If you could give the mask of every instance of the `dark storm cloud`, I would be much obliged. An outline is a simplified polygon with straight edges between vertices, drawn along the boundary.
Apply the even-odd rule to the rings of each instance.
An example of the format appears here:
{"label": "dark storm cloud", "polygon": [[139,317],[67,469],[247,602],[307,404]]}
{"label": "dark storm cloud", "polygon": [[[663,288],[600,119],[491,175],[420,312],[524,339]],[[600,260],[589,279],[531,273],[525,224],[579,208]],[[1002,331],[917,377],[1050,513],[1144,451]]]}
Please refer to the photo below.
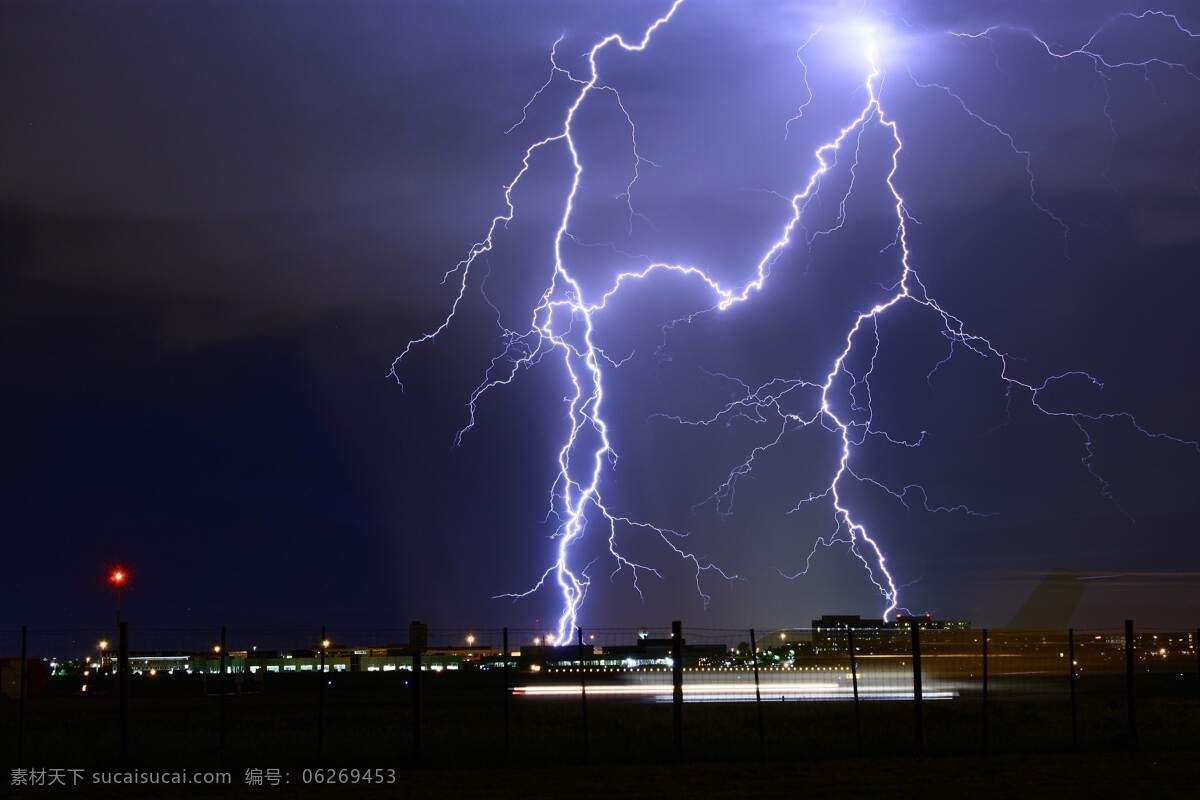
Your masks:
{"label": "dark storm cloud", "polygon": [[[437,323],[452,293],[438,280],[482,233],[527,145],[556,125],[567,86],[551,86],[520,129],[505,135],[547,73],[551,42],[572,69],[597,34],[640,31],[664,3],[662,2],[6,3],[0,13],[0,221],[12,530],[24,531],[14,553],[28,573],[3,587],[5,608],[54,584],[63,598],[22,612],[57,623],[93,591],[75,578],[109,557],[140,565],[139,615],[212,620],[256,597],[261,621],[318,617],[526,622],[554,611],[553,597],[514,607],[488,596],[525,586],[546,564],[545,500],[562,420],[562,379],[549,364],[488,399],[463,450],[448,450],[467,393],[500,344],[476,276],[458,323],[406,365],[404,394],[383,375],[405,340]],[[996,135],[897,68],[884,89],[907,138],[899,178],[916,215],[913,249],[933,293],[1021,361],[1022,378],[1079,366],[1104,375],[1106,388],[1064,387],[1074,401],[1137,411],[1149,427],[1195,437],[1192,315],[1200,191],[1200,85],[1168,69],[1110,75],[1114,138],[1103,115],[1105,85],[1087,62],[1056,63],[1017,34],[968,43],[943,34],[1003,22],[1035,28],[1052,42],[1075,46],[1121,7],[1118,3],[946,2],[868,4],[918,80],[945,82],[1030,151],[1042,199],[1073,227],[1068,259],[1055,226],[1030,205],[1023,164]],[[743,425],[701,436],[653,421],[654,412],[706,413],[731,391],[702,370],[730,369],[748,377],[820,369],[851,313],[886,272],[886,198],[863,192],[853,236],[790,251],[753,307],[676,330],[659,358],[660,322],[700,302],[689,288],[662,281],[653,297],[631,295],[598,332],[614,352],[636,354],[610,385],[620,462],[611,490],[631,511],[690,531],[705,554],[748,579],[712,589],[714,604],[703,613],[686,571],[635,539],[627,545],[668,570],[640,603],[624,581],[599,581],[588,611],[613,624],[683,613],[719,624],[848,608],[877,611],[860,568],[842,552],[819,551],[811,581],[783,582],[830,523],[821,513],[786,514],[815,484],[831,453],[819,434],[800,436],[740,488],[733,517],[699,504],[762,432]],[[1080,465],[1080,434],[1006,405],[991,365],[959,357],[928,387],[924,378],[945,344],[915,312],[888,323],[879,390],[884,424],[907,433],[933,431],[921,452],[864,451],[865,465],[887,479],[920,479],[940,498],[1000,512],[983,520],[912,513],[866,491],[860,499],[917,606],[1003,622],[1024,591],[1007,576],[1059,567],[1152,571],[1196,565],[1195,459],[1115,427],[1095,430],[1098,463],[1138,522],[1132,528]],[[856,108],[860,64],[836,38],[814,42],[809,62],[816,100],[786,141],[783,123],[805,99],[793,50],[817,24],[835,25],[863,4],[689,2],[647,52],[601,63],[638,121],[641,150],[661,166],[644,169],[635,200],[654,226],[638,221],[619,249],[702,263],[739,281],[788,213],[765,189],[789,193],[812,166],[812,150]],[[538,159],[517,218],[488,262],[488,294],[510,322],[522,319],[547,274],[546,227],[555,221],[565,173],[561,152]],[[602,97],[586,109],[589,164],[576,234],[597,241],[627,237],[627,210],[611,197],[630,171],[622,123]],[[571,252],[596,286],[626,261],[608,249],[577,247]],[[1149,41],[1117,29],[1110,46],[1136,54],[1151,44],[1198,63],[1158,28]],[[1177,594],[1125,593],[1121,598],[1163,616]],[[862,176],[879,176],[878,141],[870,142]],[[827,198],[812,213],[827,222],[837,205]],[[174,584],[198,600],[164,600]]]}

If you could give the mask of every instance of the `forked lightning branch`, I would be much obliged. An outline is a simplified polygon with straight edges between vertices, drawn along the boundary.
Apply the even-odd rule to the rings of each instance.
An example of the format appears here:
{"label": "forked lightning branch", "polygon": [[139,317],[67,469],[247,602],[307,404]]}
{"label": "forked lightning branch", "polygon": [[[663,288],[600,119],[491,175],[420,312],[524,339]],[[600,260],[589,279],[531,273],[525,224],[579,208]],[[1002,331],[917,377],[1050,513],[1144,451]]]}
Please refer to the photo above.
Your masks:
{"label": "forked lightning branch", "polygon": [[[865,130],[879,129],[890,144],[890,166],[882,180],[894,215],[894,281],[875,305],[859,310],[823,375],[781,375],[757,387],[738,382],[745,394],[701,419],[670,418],[679,424],[706,426],[742,413],[778,423],[779,436],[747,453],[715,493],[730,498],[737,482],[752,472],[759,457],[798,428],[818,426],[831,434],[837,456],[827,482],[797,500],[797,506],[820,503],[828,510],[832,532],[816,539],[812,549],[840,545],[861,564],[879,596],[884,618],[903,608],[897,578],[890,569],[884,545],[888,531],[866,526],[847,497],[850,483],[868,483],[906,506],[916,497],[930,513],[978,514],[964,505],[939,505],[919,483],[891,486],[856,471],[855,452],[869,437],[880,437],[898,448],[920,447],[923,439],[908,441],[875,426],[870,385],[880,347],[880,320],[901,304],[917,306],[939,322],[951,347],[940,368],[960,349],[993,364],[999,390],[1077,431],[1082,467],[1094,477],[1103,496],[1112,500],[1112,488],[1094,464],[1093,431],[1099,425],[1127,425],[1145,437],[1164,439],[1200,452],[1198,442],[1147,429],[1128,411],[1093,412],[1059,405],[1044,398],[1051,386],[1072,380],[1101,385],[1098,377],[1074,369],[1035,380],[1019,377],[1010,356],[940,303],[918,274],[920,255],[910,247],[911,216],[896,175],[904,155],[905,133],[887,104],[887,81],[909,81],[919,88],[944,94],[972,120],[1000,138],[1026,171],[1029,200],[1066,239],[1070,229],[1040,196],[1030,152],[999,124],[977,113],[946,83],[923,81],[887,62],[888,29],[865,16],[811,31],[797,39],[798,58],[816,36],[836,36],[859,57],[862,107],[815,150],[807,177],[789,198],[791,214],[773,242],[765,242],[757,261],[746,265],[744,283],[721,284],[704,264],[653,262],[637,270],[617,273],[602,292],[586,294],[566,256],[585,165],[576,141],[579,110],[601,94],[611,101],[627,130],[632,175],[622,199],[631,206],[640,167],[649,161],[639,152],[636,123],[617,91],[602,76],[597,57],[606,50],[632,58],[653,45],[654,35],[686,11],[684,0],[677,0],[634,40],[613,33],[595,42],[585,54],[582,72],[563,66],[556,41],[550,52],[550,75],[529,100],[510,132],[516,132],[553,82],[572,87],[556,132],[529,144],[502,194],[502,208],[462,259],[443,275],[443,283],[457,286],[448,312],[437,326],[405,344],[388,373],[399,381],[402,364],[414,348],[429,345],[453,323],[470,288],[472,272],[495,246],[496,234],[519,215],[514,190],[530,176],[544,150],[566,152],[573,176],[562,198],[544,290],[522,329],[500,326],[504,344],[467,400],[466,423],[454,439],[457,445],[475,424],[478,403],[494,390],[510,385],[525,371],[548,360],[557,363],[569,382],[563,440],[551,457],[558,470],[549,491],[549,513],[557,525],[550,555],[535,571],[539,576],[527,589],[501,597],[524,598],[547,590],[559,594],[561,606],[551,643],[566,644],[578,623],[592,577],[576,554],[582,537],[604,537],[613,574],[628,571],[639,594],[643,577],[664,577],[656,565],[626,556],[619,541],[628,535],[650,537],[661,546],[664,558],[680,559],[694,570],[696,589],[707,604],[706,582],[738,577],[689,549],[681,532],[630,517],[605,499],[605,478],[617,467],[609,421],[622,413],[606,401],[605,373],[617,365],[596,343],[597,329],[612,299],[621,293],[647,291],[650,274],[667,273],[703,288],[711,299],[683,320],[719,313],[771,290],[771,271],[781,254],[803,236],[804,212],[833,170],[850,170],[849,187],[840,199],[837,225],[821,234],[834,234],[843,224]],[[1103,82],[1108,72],[1123,69],[1178,69],[1197,79],[1185,64],[1167,59],[1112,60],[1096,47],[1098,30],[1076,48],[1056,48],[1032,31],[999,23],[980,31],[946,31],[946,37],[984,40],[1004,35],[1032,37],[1052,59],[1088,59]],[[1149,10],[1119,14],[1103,26],[1166,23],[1179,38],[1199,38],[1173,15]],[[797,413],[784,399],[809,394],[811,413]],[[812,101],[807,68],[802,59],[800,74],[789,76]],[[784,126],[789,133],[806,122],[802,110]],[[856,374],[850,365],[865,351],[867,368]],[[796,578],[806,573],[808,563],[787,577]]]}

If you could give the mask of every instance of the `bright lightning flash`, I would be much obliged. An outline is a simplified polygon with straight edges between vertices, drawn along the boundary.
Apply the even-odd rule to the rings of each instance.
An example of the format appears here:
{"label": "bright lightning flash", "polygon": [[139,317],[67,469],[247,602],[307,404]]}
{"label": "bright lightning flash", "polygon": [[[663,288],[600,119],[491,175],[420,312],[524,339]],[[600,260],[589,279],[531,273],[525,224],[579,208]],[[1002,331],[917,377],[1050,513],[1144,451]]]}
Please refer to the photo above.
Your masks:
{"label": "bright lightning flash", "polygon": [[[726,287],[699,265],[658,262],[617,274],[606,290],[588,299],[563,256],[564,242],[574,240],[570,230],[584,166],[576,146],[574,124],[583,103],[607,96],[627,123],[633,159],[632,177],[622,197],[633,217],[632,196],[641,165],[651,163],[639,153],[635,126],[617,90],[600,79],[597,57],[606,50],[636,54],[648,48],[655,33],[674,19],[684,0],[677,0],[633,42],[616,33],[598,40],[586,54],[586,74],[576,74],[558,62],[556,42],[550,53],[550,75],[526,105],[512,131],[525,121],[528,110],[553,81],[566,81],[576,88],[557,131],[525,148],[520,167],[503,190],[504,211],[493,218],[486,233],[442,279],[459,284],[448,313],[437,327],[407,343],[388,373],[398,380],[399,365],[415,348],[436,338],[452,323],[468,291],[471,269],[493,249],[496,233],[516,217],[513,194],[541,151],[559,147],[567,152],[574,171],[554,236],[548,281],[526,329],[512,330],[498,321],[505,347],[492,361],[467,402],[468,420],[456,437],[456,444],[475,425],[477,404],[490,390],[513,383],[520,372],[556,355],[572,387],[566,410],[567,432],[557,454],[558,473],[549,491],[549,514],[557,521],[555,558],[529,590],[501,597],[523,598],[554,584],[563,602],[551,643],[569,642],[590,584],[588,567],[574,564],[571,551],[591,523],[603,526],[615,574],[628,568],[636,591],[643,572],[662,578],[658,569],[626,558],[618,544],[619,530],[650,535],[694,568],[697,589],[707,604],[701,577],[710,572],[727,581],[737,577],[683,547],[686,534],[623,516],[606,505],[601,488],[606,465],[614,468],[617,460],[604,414],[604,366],[617,364],[594,341],[596,321],[614,296],[656,272],[673,273],[708,289],[713,302],[685,319],[743,304],[767,285],[771,267],[802,229],[802,214],[851,141],[854,150],[850,186],[841,200],[837,226],[808,236],[830,234],[842,227],[864,130],[874,127],[890,138],[890,167],[884,179],[895,217],[896,280],[882,300],[857,314],[827,372],[818,379],[776,378],[756,388],[735,379],[746,393],[706,419],[669,418],[680,424],[706,426],[735,414],[779,422],[779,435],[753,450],[713,495],[728,504],[738,480],[751,472],[756,458],[795,429],[817,424],[834,435],[840,456],[827,484],[797,503],[828,502],[835,529],[831,536],[818,538],[813,548],[841,543],[859,560],[882,599],[885,619],[900,607],[899,591],[877,537],[855,514],[844,494],[848,480],[878,488],[905,505],[916,495],[927,512],[979,514],[964,506],[931,506],[926,489],[913,483],[897,490],[854,469],[853,454],[872,435],[899,446],[918,447],[923,442],[899,439],[874,426],[869,384],[880,346],[879,320],[896,306],[911,302],[937,317],[952,350],[929,374],[946,364],[959,346],[998,365],[998,377],[1010,395],[1023,394],[1036,412],[1074,424],[1082,438],[1082,463],[1109,497],[1109,485],[1094,469],[1090,425],[1114,421],[1127,423],[1144,436],[1169,440],[1200,451],[1199,443],[1147,430],[1132,415],[1122,412],[1091,413],[1045,405],[1041,395],[1058,382],[1080,378],[1101,387],[1098,378],[1072,370],[1033,383],[1013,376],[1009,356],[940,305],[918,277],[909,240],[910,214],[896,181],[903,145],[900,128],[884,107],[883,31],[873,23],[849,25],[863,70],[861,110],[813,153],[815,164],[799,191],[789,198],[792,212],[777,239],[764,249],[746,283]],[[968,115],[1003,136],[1027,169],[1031,202],[1066,234],[1066,225],[1038,199],[1029,155],[998,125],[975,114],[957,94],[941,84],[916,84],[948,93]],[[1037,39],[1056,58],[1088,57],[1101,69],[1128,65],[1108,62],[1090,48],[1095,36],[1081,48],[1061,53]],[[813,393],[815,410],[808,416],[783,410],[782,400],[792,392]],[[797,47],[808,97],[785,129],[799,121],[812,96],[802,52],[815,37],[832,33],[818,28]],[[847,365],[859,347],[871,348],[870,366],[860,375]],[[990,37],[998,26],[979,33],[954,35],[971,38]],[[1160,12],[1124,15],[1139,20]],[[1153,58],[1148,63],[1178,65]]]}

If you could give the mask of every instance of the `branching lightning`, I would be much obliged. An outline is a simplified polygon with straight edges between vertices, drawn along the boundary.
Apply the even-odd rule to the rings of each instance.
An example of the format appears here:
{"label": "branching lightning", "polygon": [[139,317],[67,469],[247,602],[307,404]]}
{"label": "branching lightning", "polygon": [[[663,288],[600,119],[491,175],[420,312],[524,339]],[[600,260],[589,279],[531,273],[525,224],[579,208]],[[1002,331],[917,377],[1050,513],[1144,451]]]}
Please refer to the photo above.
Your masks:
{"label": "branching lightning", "polygon": [[1184,63],[1153,56],[1135,60],[1112,61],[1097,50],[1096,40],[1115,23],[1124,20],[1143,21],[1149,18],[1165,21],[1177,32],[1191,39],[1200,39],[1200,35],[1182,24],[1176,15],[1156,10],[1145,10],[1140,12],[1122,12],[1109,19],[1082,44],[1074,49],[1057,48],[1029,28],[1004,24],[993,25],[975,33],[951,31],[950,36],[971,39],[991,39],[996,33],[1006,30],[1026,35],[1050,56],[1062,60],[1080,57],[1088,59],[1099,69],[1146,68],[1153,66],[1160,66],[1184,72],[1193,79],[1200,80],[1200,76]]}
{"label": "branching lightning", "polygon": [[798,107],[796,114],[785,122],[785,139],[789,136],[792,124],[800,120],[803,116],[805,111],[812,102],[814,97],[813,92],[808,80],[808,68],[803,56],[805,50],[819,34],[823,28],[817,26],[795,51],[796,58],[801,68],[801,78],[805,92],[805,98]]}
{"label": "branching lightning", "polygon": [[[995,38],[999,33],[1008,32],[1025,36],[1049,56],[1060,61],[1085,59],[1090,62],[1104,95],[1102,111],[1113,142],[1118,138],[1117,124],[1112,112],[1111,71],[1141,68],[1147,81],[1150,81],[1150,68],[1155,66],[1182,72],[1194,80],[1200,80],[1200,76],[1185,63],[1154,56],[1138,59],[1113,61],[1098,50],[1097,39],[1116,24],[1122,22],[1142,22],[1148,20],[1163,22],[1177,33],[1191,39],[1200,39],[1200,35],[1182,24],[1176,15],[1158,10],[1144,10],[1139,12],[1122,12],[1108,19],[1080,45],[1072,49],[1057,47],[1029,28],[998,23],[976,32],[949,31],[949,35],[963,39],[981,39],[987,41],[992,50],[997,68],[999,68],[999,58],[995,48]],[[944,86],[937,86],[953,96],[967,110],[964,101]],[[995,129],[999,129],[968,110],[974,116]],[[1009,143],[1015,148],[1015,144],[1009,135]]]}
{"label": "branching lightning", "polygon": [[[632,199],[642,166],[655,164],[639,152],[636,126],[617,89],[601,81],[597,58],[605,49],[639,54],[679,12],[684,0],[676,0],[632,42],[615,33],[598,40],[585,54],[586,74],[574,74],[558,61],[561,36],[550,49],[550,73],[522,109],[520,117],[505,133],[511,134],[527,121],[530,110],[555,81],[567,81],[575,90],[557,131],[529,145],[502,195],[504,210],[492,219],[485,234],[442,278],[458,284],[447,314],[436,327],[406,343],[388,373],[399,382],[399,368],[414,348],[432,341],[452,324],[468,291],[471,274],[493,249],[497,232],[517,216],[513,195],[543,149],[560,148],[569,156],[572,174],[555,233],[547,283],[526,328],[509,329],[495,312],[503,345],[468,398],[466,423],[455,437],[456,445],[475,426],[478,402],[493,389],[511,384],[524,371],[551,357],[559,358],[571,389],[566,401],[567,432],[556,456],[557,474],[549,490],[548,518],[556,521],[554,558],[528,590],[500,596],[520,599],[556,586],[562,603],[552,643],[566,643],[575,627],[591,581],[587,568],[575,566],[571,548],[593,527],[601,527],[613,565],[612,577],[628,569],[636,592],[644,576],[663,577],[659,569],[624,556],[619,540],[622,535],[645,535],[694,569],[697,590],[707,604],[704,577],[733,580],[737,577],[686,548],[687,534],[633,519],[610,508],[601,492],[605,471],[618,463],[605,415],[604,373],[633,355],[612,358],[594,342],[595,324],[613,298],[656,273],[669,273],[707,290],[712,302],[672,325],[749,301],[768,286],[772,266],[803,228],[803,213],[845,151],[851,148],[848,188],[840,199],[835,225],[803,236],[805,241],[837,232],[845,223],[865,131],[881,131],[890,143],[890,163],[882,184],[891,198],[895,233],[896,277],[881,299],[855,316],[826,372],[817,378],[777,377],[757,386],[725,373],[709,373],[712,379],[734,383],[741,395],[706,417],[691,419],[665,413],[656,416],[673,423],[701,428],[739,418],[771,427],[767,440],[752,449],[708,498],[721,514],[731,514],[737,482],[752,472],[758,458],[795,431],[815,426],[833,435],[837,462],[827,480],[796,503],[794,510],[815,503],[828,505],[834,532],[816,539],[803,569],[787,578],[803,576],[819,547],[844,546],[862,565],[881,598],[885,618],[900,608],[899,589],[879,540],[854,511],[845,490],[851,482],[891,497],[905,509],[970,516],[987,515],[961,504],[937,504],[923,486],[911,482],[897,488],[863,472],[853,464],[855,451],[871,437],[905,449],[922,446],[927,432],[908,440],[876,426],[870,384],[880,350],[880,320],[901,303],[919,306],[938,320],[950,352],[929,370],[928,381],[961,350],[995,363],[997,376],[1009,397],[1021,396],[1040,414],[1070,423],[1080,434],[1081,462],[1098,483],[1102,496],[1112,499],[1112,488],[1093,466],[1092,427],[1121,422],[1145,437],[1167,440],[1200,451],[1200,443],[1149,430],[1126,412],[1093,413],[1050,405],[1042,395],[1062,381],[1081,380],[1103,387],[1094,376],[1074,369],[1034,382],[1015,376],[1010,356],[945,308],[929,292],[916,271],[909,233],[913,219],[896,179],[905,146],[899,124],[884,106],[885,73],[874,29],[858,25],[862,57],[864,102],[857,114],[813,152],[814,167],[788,201],[792,211],[775,240],[766,246],[744,283],[725,286],[699,265],[663,262],[622,252],[642,266],[617,274],[606,289],[588,298],[563,255],[565,241],[578,242],[570,230],[584,167],[575,140],[575,118],[585,102],[608,97],[628,127],[632,174],[619,199],[627,205],[630,231],[637,216]],[[1030,202],[1067,236],[1068,225],[1039,198],[1031,154],[998,124],[974,112],[961,96],[944,84],[920,81],[908,74],[917,86],[946,94],[966,115],[1003,138],[1026,172]],[[1100,30],[1074,51],[1056,49],[1028,29],[1012,29],[1028,34],[1054,58],[1089,57],[1098,71],[1159,65],[1196,75],[1184,64],[1155,57],[1138,62],[1109,61],[1093,47]],[[785,127],[786,137],[813,99],[803,52],[823,29],[817,28],[796,48],[805,99]],[[1152,17],[1173,23],[1179,33],[1197,39],[1173,14],[1146,11],[1119,15],[1137,22]],[[1009,26],[996,25],[975,33],[951,33],[956,37],[988,40]],[[852,356],[865,346],[871,355],[864,370],[855,373]],[[788,410],[796,399],[807,399],[808,412]]]}

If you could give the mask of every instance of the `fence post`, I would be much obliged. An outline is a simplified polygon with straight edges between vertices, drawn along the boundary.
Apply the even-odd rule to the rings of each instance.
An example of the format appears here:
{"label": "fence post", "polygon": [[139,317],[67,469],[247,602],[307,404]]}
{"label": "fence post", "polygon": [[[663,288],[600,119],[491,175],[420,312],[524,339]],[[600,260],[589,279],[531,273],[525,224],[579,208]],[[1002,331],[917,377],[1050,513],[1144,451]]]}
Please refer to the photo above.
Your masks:
{"label": "fence post", "polygon": [[18,703],[17,732],[17,766],[21,766],[23,762],[24,744],[24,715],[25,699],[27,688],[27,627],[22,625],[21,632],[20,665],[19,670]]}
{"label": "fence post", "polygon": [[583,749],[583,757],[585,761],[588,759],[589,739],[587,705],[587,692],[584,662],[584,650],[583,631],[582,627],[577,626],[577,636],[581,694],[581,714]]}
{"label": "fence post", "polygon": [[225,719],[226,669],[226,628],[222,625],[220,629],[219,651],[220,661],[219,667],[220,673],[218,684],[219,699],[218,703],[219,719],[218,756],[223,758],[225,747]]}
{"label": "fence post", "polygon": [[861,752],[861,725],[856,651],[852,627],[847,627],[848,647],[853,693],[853,702],[856,732],[856,739],[859,751]]}
{"label": "fence post", "polygon": [[1068,650],[1067,654],[1069,671],[1070,699],[1071,724],[1072,746],[1078,746],[1076,680],[1076,674],[1074,654],[1074,633],[1073,628],[1068,628]]}
{"label": "fence post", "polygon": [[1127,711],[1128,737],[1132,744],[1136,739],[1135,696],[1134,691],[1135,686],[1134,673],[1135,660],[1134,655],[1134,644],[1133,621],[1126,619],[1125,624],[1125,648]]}
{"label": "fence post", "polygon": [[766,758],[765,743],[765,734],[760,685],[759,664],[755,630],[752,627],[749,631],[755,690],[758,734],[760,745],[760,756]]}
{"label": "fence post", "polygon": [[118,666],[120,746],[120,755],[123,762],[128,759],[128,687],[129,666],[128,653],[128,623],[122,620],[119,624]]}
{"label": "fence post", "polygon": [[988,657],[989,643],[989,632],[985,627],[982,631],[982,748],[984,753],[988,752],[989,740],[988,703],[989,677],[989,661]]}
{"label": "fence post", "polygon": [[672,646],[673,720],[673,742],[674,754],[676,758],[682,758],[682,711],[683,703],[682,624],[680,620],[672,621]]}
{"label": "fence post", "polygon": [[326,626],[322,624],[319,643],[319,678],[317,740],[317,755],[321,755],[323,748],[324,709],[325,701],[325,654]]}
{"label": "fence post", "polygon": [[510,694],[509,690],[510,680],[510,667],[509,663],[510,655],[508,632],[508,628],[504,626],[502,635],[503,655],[503,666],[502,670],[503,680],[503,728],[504,754],[506,758],[509,754],[510,746],[510,729],[509,710]]}
{"label": "fence post", "polygon": [[913,688],[914,708],[914,720],[915,742],[918,755],[924,752],[923,713],[922,706],[923,699],[920,642],[919,625],[915,618],[911,620]]}
{"label": "fence post", "polygon": [[420,689],[422,666],[422,657],[420,645],[414,644],[412,656],[412,744],[414,759],[420,759],[421,743]]}

